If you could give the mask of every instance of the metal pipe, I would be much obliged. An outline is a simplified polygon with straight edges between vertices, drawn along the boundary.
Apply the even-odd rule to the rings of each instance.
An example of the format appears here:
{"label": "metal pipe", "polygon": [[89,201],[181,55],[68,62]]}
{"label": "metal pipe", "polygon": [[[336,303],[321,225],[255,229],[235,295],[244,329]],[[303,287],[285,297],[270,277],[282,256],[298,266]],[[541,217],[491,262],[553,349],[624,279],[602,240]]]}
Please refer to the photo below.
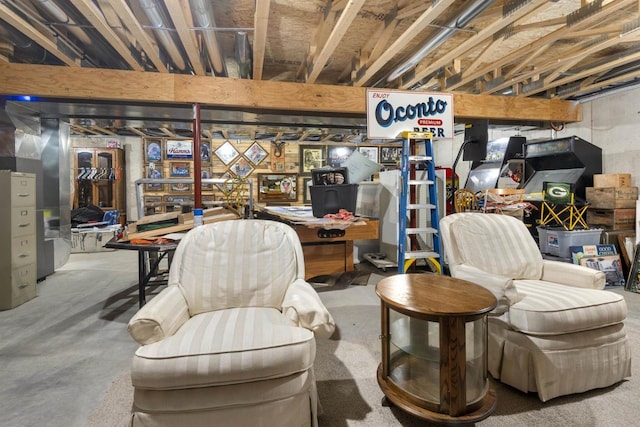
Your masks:
{"label": "metal pipe", "polygon": [[394,70],[387,78],[388,82],[395,80],[404,74],[410,69],[416,65],[433,50],[440,46],[443,43],[456,31],[464,27],[473,19],[493,4],[496,0],[477,0],[468,8],[455,18],[441,31],[433,38],[428,41],[425,45],[408,60]]}
{"label": "metal pipe", "polygon": [[193,103],[193,148],[194,170],[194,208],[202,208],[202,201],[201,184],[202,182],[201,165],[201,109],[199,103]]}

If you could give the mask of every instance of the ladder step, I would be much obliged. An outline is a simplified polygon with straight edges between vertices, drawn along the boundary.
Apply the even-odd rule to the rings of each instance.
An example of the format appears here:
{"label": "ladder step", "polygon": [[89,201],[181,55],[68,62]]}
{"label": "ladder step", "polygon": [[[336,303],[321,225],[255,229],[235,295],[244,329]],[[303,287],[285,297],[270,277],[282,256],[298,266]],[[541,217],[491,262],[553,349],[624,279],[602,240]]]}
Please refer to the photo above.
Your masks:
{"label": "ladder step", "polygon": [[439,258],[439,254],[437,252],[425,250],[420,250],[422,251],[409,251],[405,252],[405,259],[418,259],[435,258]]}
{"label": "ladder step", "polygon": [[408,181],[409,185],[430,185],[434,184],[434,181],[432,180],[410,180]]}
{"label": "ladder step", "polygon": [[415,155],[413,156],[408,156],[408,160],[411,162],[422,162],[431,161],[433,160],[432,156],[419,155]]}
{"label": "ladder step", "polygon": [[406,230],[407,234],[430,233],[436,233],[439,231],[435,228],[431,227],[417,227],[415,228],[407,228]]}
{"label": "ladder step", "polygon": [[408,204],[407,207],[407,209],[434,209],[437,207],[433,204]]}

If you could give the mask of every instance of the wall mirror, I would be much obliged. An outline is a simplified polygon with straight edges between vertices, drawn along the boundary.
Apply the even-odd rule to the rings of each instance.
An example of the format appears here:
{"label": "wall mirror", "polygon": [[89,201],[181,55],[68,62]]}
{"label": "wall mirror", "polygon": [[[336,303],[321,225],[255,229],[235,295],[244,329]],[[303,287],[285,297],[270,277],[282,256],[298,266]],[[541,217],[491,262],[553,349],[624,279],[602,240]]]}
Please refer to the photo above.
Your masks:
{"label": "wall mirror", "polygon": [[258,199],[259,202],[297,202],[297,174],[258,174],[258,188],[259,186]]}

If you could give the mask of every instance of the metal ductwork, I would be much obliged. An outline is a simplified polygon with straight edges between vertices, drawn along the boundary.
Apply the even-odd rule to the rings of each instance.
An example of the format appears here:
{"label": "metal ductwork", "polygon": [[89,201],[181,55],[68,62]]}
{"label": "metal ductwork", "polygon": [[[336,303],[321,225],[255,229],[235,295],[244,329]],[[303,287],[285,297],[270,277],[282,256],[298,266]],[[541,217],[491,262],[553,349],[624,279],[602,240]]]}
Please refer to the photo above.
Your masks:
{"label": "metal ductwork", "polygon": [[443,43],[455,32],[463,28],[472,20],[494,3],[496,0],[477,0],[468,8],[455,18],[442,30],[433,38],[431,39],[417,52],[413,56],[398,67],[386,78],[388,82],[395,80],[400,77],[415,66],[433,50],[440,46]]}
{"label": "metal ductwork", "polygon": [[164,12],[156,0],[139,0],[139,3],[154,30],[154,34],[169,56],[175,67],[182,71],[186,70],[187,66],[180,51],[177,47],[173,39],[167,30],[166,20],[164,17]]}
{"label": "metal ductwork", "polygon": [[216,26],[213,13],[213,2],[204,0],[189,0],[192,11],[194,22],[202,31],[202,35],[215,76],[227,77],[228,75],[217,38],[215,31]]}
{"label": "metal ductwork", "polygon": [[240,78],[247,79],[252,78],[252,50],[249,42],[247,32],[237,32],[235,35],[235,58],[238,66]]}

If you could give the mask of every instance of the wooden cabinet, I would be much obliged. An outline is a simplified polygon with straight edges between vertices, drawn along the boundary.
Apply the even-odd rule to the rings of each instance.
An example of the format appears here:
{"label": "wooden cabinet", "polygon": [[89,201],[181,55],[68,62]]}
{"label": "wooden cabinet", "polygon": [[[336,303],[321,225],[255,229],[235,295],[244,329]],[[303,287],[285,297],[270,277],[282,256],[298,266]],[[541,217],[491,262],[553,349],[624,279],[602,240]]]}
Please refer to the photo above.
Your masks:
{"label": "wooden cabinet", "polygon": [[8,202],[0,205],[0,219],[3,225],[0,229],[0,310],[11,309],[35,297],[37,293],[36,289],[37,271],[36,214],[36,187],[34,174],[14,172],[3,170],[0,173],[0,199]]}
{"label": "wooden cabinet", "polygon": [[114,210],[120,211],[121,222],[125,221],[124,184],[124,153],[122,149],[116,148],[74,148],[75,187],[74,208],[90,205],[99,206],[103,211]]}

